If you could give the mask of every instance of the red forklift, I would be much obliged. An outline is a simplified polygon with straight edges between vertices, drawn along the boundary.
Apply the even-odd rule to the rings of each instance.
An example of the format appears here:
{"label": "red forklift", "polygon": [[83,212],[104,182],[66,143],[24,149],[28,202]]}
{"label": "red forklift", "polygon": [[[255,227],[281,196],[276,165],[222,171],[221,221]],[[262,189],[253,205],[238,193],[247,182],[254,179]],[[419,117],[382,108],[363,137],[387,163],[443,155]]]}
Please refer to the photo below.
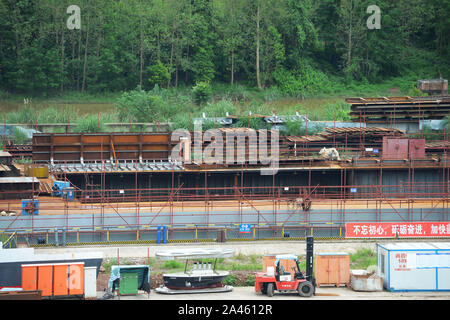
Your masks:
{"label": "red forklift", "polygon": [[[274,294],[275,290],[282,292],[290,292],[295,291],[302,297],[310,297],[315,294],[316,284],[315,278],[313,276],[313,236],[308,236],[306,239],[306,271],[304,275],[300,270],[297,256],[292,254],[288,255],[277,255],[275,258],[275,263],[274,267],[268,267],[266,273],[257,273],[255,279],[255,291],[265,294],[271,298]],[[291,267],[292,273],[284,269],[282,261],[291,260],[295,262],[295,266]]]}

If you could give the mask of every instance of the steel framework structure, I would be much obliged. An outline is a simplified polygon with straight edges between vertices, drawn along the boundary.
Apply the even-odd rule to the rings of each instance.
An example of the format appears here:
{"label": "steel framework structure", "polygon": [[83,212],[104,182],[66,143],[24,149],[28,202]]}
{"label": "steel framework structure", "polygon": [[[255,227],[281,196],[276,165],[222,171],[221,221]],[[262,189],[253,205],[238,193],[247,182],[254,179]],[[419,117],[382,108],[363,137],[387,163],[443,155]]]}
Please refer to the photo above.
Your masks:
{"label": "steel framework structure", "polygon": [[[402,138],[427,138],[424,157],[417,158],[409,152],[406,158],[385,159],[373,154],[373,148],[383,152],[382,138],[386,135],[372,129],[368,130],[361,125],[358,129],[330,128],[325,135],[282,138],[280,150],[280,170],[308,172],[308,181],[305,186],[275,186],[275,175],[271,186],[245,187],[243,182],[247,172],[258,170],[257,166],[246,163],[228,166],[185,165],[183,170],[169,166],[157,169],[141,166],[146,150],[151,161],[166,161],[172,145],[167,137],[169,133],[127,134],[71,135],[70,141],[62,137],[58,146],[54,144],[54,137],[40,145],[46,156],[37,160],[51,162],[51,173],[60,180],[70,181],[69,176],[76,173],[88,176],[93,173],[101,175],[100,184],[94,186],[87,183],[84,189],[74,186],[76,196],[74,201],[42,196],[41,190],[32,190],[29,198],[40,198],[39,216],[23,215],[0,217],[0,231],[9,234],[14,233],[39,236],[47,233],[53,228],[61,228],[76,234],[97,232],[109,239],[110,233],[134,232],[138,241],[146,232],[151,233],[160,225],[168,225],[171,232],[195,232],[195,240],[199,240],[198,235],[199,229],[208,232],[224,228],[229,229],[243,223],[253,224],[256,230],[266,229],[283,236],[285,228],[299,228],[308,233],[314,228],[338,231],[340,236],[346,222],[359,221],[450,221],[448,208],[450,171],[448,161],[449,133],[426,134],[422,131],[414,135],[403,135]],[[163,172],[171,175],[171,188],[138,188],[138,175],[143,172]],[[135,187],[124,189],[117,195],[118,189],[106,189],[105,176],[128,171],[135,174]],[[220,171],[239,174],[240,180],[232,187],[213,188],[208,186],[208,173]],[[204,174],[203,187],[193,188],[175,184],[175,175],[179,170]],[[357,169],[377,170],[377,183],[370,185],[347,184],[348,176]],[[341,184],[328,186],[315,184],[311,178],[313,170],[339,171]],[[415,171],[424,168],[443,172],[440,182],[427,183],[415,181]],[[387,168],[408,171],[407,180],[395,184],[382,184]],[[338,162],[323,160],[315,154],[323,147],[335,147],[343,159]],[[19,201],[7,200],[0,203],[5,210],[21,212]],[[79,163],[81,157],[83,166],[80,171],[58,170],[55,163],[68,168],[72,162]],[[300,205],[307,197],[312,203],[312,210],[304,211]],[[390,128],[395,127],[395,107],[391,113]],[[424,114],[419,109],[416,121],[423,120]],[[113,169],[107,171],[106,164],[116,164]],[[397,133],[390,131],[389,137],[399,138]],[[63,154],[65,149],[73,154],[67,157]],[[41,142],[45,140],[45,135],[40,135]],[[118,156],[118,145],[123,156]],[[55,157],[55,151],[59,153],[59,157]]]}

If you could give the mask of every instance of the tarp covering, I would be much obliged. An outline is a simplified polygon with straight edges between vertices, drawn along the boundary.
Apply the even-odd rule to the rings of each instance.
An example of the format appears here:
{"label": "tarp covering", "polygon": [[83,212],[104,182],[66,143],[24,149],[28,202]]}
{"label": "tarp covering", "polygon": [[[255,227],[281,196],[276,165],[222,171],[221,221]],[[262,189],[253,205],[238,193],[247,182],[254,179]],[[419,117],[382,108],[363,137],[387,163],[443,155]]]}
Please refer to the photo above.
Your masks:
{"label": "tarp covering", "polygon": [[298,259],[298,257],[296,255],[292,254],[286,254],[284,255],[278,255],[276,256],[275,265],[277,265],[280,259],[281,260],[292,260],[297,261]]}
{"label": "tarp covering", "polygon": [[113,292],[120,287],[120,278],[121,274],[126,273],[137,273],[138,277],[138,290],[142,290],[148,293],[150,292],[150,267],[145,265],[131,265],[117,266],[111,266],[111,273],[110,278],[108,282],[108,287],[111,292]]}
{"label": "tarp covering", "polygon": [[16,130],[21,133],[25,135],[27,139],[32,139],[33,135],[33,133],[40,133],[40,132],[34,129],[30,129],[19,126],[9,125],[1,125],[0,128],[0,137],[7,136],[13,137],[15,133]]}
{"label": "tarp covering", "polygon": [[165,251],[158,252],[155,254],[157,258],[164,260],[172,260],[176,258],[191,259],[216,258],[223,258],[230,257],[234,255],[234,250],[230,249],[223,249],[217,248],[219,249],[199,248],[191,248],[187,249],[181,249]]}

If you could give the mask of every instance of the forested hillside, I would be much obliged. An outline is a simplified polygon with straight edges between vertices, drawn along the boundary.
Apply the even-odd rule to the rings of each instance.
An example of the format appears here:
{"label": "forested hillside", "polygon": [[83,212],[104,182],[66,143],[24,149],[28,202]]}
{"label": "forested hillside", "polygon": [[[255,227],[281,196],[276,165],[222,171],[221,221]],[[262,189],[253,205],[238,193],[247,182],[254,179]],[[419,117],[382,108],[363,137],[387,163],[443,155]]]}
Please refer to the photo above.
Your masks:
{"label": "forested hillside", "polygon": [[[310,96],[334,91],[335,86],[356,83],[376,83],[392,77],[435,78],[449,76],[450,0],[186,0],[0,0],[0,87],[2,92],[35,95],[50,95],[68,91],[97,93],[132,90],[139,86],[150,91],[157,83],[159,87],[191,86],[200,81],[232,84],[236,83],[261,89],[275,86],[287,96]],[[381,29],[367,29],[366,22],[370,15],[365,9],[374,3],[381,8]],[[78,5],[81,10],[81,29],[70,30],[66,23],[70,15],[66,10],[71,5]]]}

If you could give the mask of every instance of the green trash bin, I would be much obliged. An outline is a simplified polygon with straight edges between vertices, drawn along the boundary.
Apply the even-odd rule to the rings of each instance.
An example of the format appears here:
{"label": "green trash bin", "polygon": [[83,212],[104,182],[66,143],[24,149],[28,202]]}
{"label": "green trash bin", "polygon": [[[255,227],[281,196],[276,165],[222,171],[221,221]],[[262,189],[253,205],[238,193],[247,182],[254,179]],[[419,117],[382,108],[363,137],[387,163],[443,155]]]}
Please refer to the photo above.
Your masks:
{"label": "green trash bin", "polygon": [[138,292],[138,274],[133,272],[134,273],[123,273],[122,271],[120,278],[120,282],[119,293],[122,295],[136,295]]}

